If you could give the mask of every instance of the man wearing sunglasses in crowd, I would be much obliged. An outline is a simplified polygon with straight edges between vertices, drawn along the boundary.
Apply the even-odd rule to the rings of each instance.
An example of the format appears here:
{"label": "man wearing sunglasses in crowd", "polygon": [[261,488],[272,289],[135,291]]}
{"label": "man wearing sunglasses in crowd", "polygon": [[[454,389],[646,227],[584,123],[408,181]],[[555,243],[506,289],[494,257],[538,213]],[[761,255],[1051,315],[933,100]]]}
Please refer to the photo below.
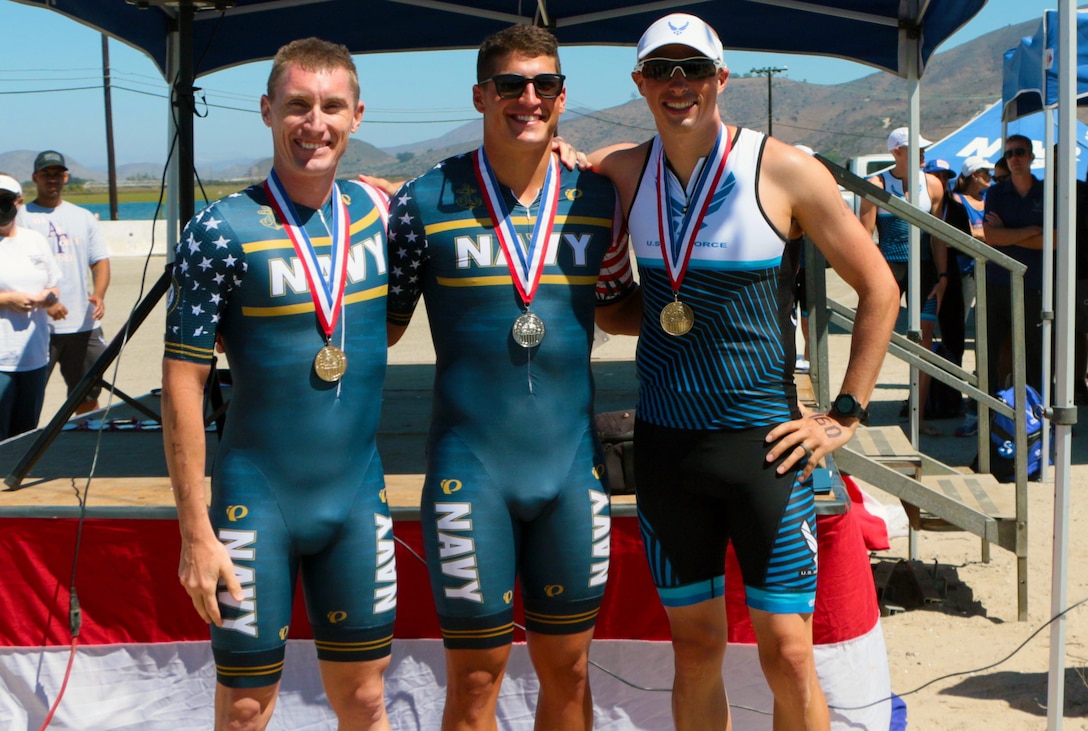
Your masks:
{"label": "man wearing sunglasses in crowd", "polygon": [[[829,711],[815,671],[811,633],[816,584],[815,519],[812,489],[802,484],[821,458],[849,441],[866,412],[897,314],[898,290],[889,269],[868,234],[842,201],[830,172],[803,151],[752,130],[724,125],[717,104],[729,76],[718,35],[698,17],[675,13],[653,23],[639,41],[633,79],[655,118],[658,135],[640,146],[620,145],[591,154],[590,161],[617,185],[639,266],[644,309],[637,357],[640,387],[635,436],[635,479],[647,558],[671,626],[675,668],[672,707],[677,730],[727,729],[730,715],[721,670],[727,640],[723,592],[726,542],[732,540],[741,564],[762,667],[774,696],[775,729],[828,729]],[[795,330],[791,319],[793,283],[802,233],[808,234],[834,268],[858,293],[859,301],[848,366],[831,413],[800,413],[793,381]]]}
{"label": "man wearing sunglasses in crowd", "polygon": [[447,687],[442,729],[494,729],[496,706],[513,639],[515,577],[520,578],[529,654],[540,683],[535,727],[577,731],[593,724],[587,655],[607,577],[610,533],[609,499],[592,418],[593,396],[590,356],[595,320],[607,332],[618,332],[613,322],[638,322],[620,313],[639,304],[614,186],[597,173],[565,170],[552,150],[554,133],[566,101],[555,38],[542,28],[515,25],[486,39],[479,50],[473,104],[483,116],[484,144],[473,152],[450,158],[396,192],[389,230],[390,287],[388,313],[390,345],[401,337],[422,294],[437,358],[421,517],[429,573],[446,651]]}
{"label": "man wearing sunglasses in crowd", "polygon": [[[1024,278],[1024,307],[1026,374],[1027,383],[1040,392],[1042,385],[1042,314],[1044,193],[1042,181],[1032,175],[1031,168],[1034,157],[1031,139],[1018,133],[1005,140],[1004,159],[1010,171],[1009,180],[991,185],[986,194],[983,226],[986,242],[1028,266]],[[1002,388],[1011,368],[1008,349],[1011,335],[1012,307],[1009,271],[991,263],[987,265],[987,343],[989,387],[992,391]]]}

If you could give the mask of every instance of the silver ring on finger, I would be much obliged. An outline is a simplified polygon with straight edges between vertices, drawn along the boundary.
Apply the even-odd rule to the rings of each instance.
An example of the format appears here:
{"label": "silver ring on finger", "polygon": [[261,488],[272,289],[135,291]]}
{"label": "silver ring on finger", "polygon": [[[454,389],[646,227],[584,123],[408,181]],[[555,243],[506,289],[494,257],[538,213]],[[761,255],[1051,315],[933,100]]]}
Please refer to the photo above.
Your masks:
{"label": "silver ring on finger", "polygon": [[812,450],[804,443],[802,442],[799,446],[803,449],[806,459],[811,459],[813,454]]}

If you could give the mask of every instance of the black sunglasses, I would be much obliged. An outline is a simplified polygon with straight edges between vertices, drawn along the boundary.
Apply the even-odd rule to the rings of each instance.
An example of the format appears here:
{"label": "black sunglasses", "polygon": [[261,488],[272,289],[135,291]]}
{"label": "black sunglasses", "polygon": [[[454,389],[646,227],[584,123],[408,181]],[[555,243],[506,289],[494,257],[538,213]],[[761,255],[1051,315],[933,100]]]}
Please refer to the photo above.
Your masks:
{"label": "black sunglasses", "polygon": [[635,73],[641,73],[644,78],[656,81],[664,81],[672,78],[678,68],[687,80],[702,80],[710,78],[716,75],[719,69],[717,64],[714,60],[704,57],[693,57],[682,59],[674,59],[656,58],[646,59],[638,63],[634,69]]}
{"label": "black sunglasses", "polygon": [[1005,158],[1019,157],[1018,156],[1026,155],[1031,151],[1027,148],[1023,147],[1018,147],[1014,148],[1005,150]]}
{"label": "black sunglasses", "polygon": [[528,84],[532,84],[538,97],[546,99],[556,98],[562,92],[566,76],[559,74],[543,73],[531,78],[518,74],[498,74],[478,82],[479,86],[490,82],[494,83],[496,92],[501,99],[515,99],[520,97]]}

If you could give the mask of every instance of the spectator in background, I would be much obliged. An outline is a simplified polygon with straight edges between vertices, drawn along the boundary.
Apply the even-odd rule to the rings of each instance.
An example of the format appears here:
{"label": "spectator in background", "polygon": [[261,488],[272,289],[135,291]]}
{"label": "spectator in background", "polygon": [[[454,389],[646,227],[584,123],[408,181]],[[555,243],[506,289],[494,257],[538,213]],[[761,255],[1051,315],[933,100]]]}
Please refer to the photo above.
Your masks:
{"label": "spectator in background", "polygon": [[927,162],[923,169],[925,173],[937,176],[944,184],[946,189],[951,189],[951,182],[956,176],[955,172],[947,161],[943,159],[938,158]]}
{"label": "spectator in background", "polygon": [[[892,168],[870,178],[869,182],[939,218],[944,206],[946,186],[938,176],[923,171],[916,196],[907,195],[905,188],[908,172],[908,147],[909,131],[907,127],[899,127],[890,133],[887,144],[895,162]],[[878,247],[891,268],[901,295],[907,291],[910,223],[889,211],[879,208],[869,200],[862,200],[859,216],[867,231],[871,234],[875,231],[878,237]],[[933,239],[928,246],[923,246],[921,282],[921,291],[927,294],[921,305],[921,321],[922,347],[931,348],[938,313],[947,283],[947,249],[944,243]],[[924,408],[928,391],[928,377],[924,372],[920,378],[919,397],[922,413],[919,429],[922,434],[939,437],[940,432],[925,420]],[[932,144],[920,136],[921,158],[924,163],[924,148]]]}
{"label": "spectator in background", "polygon": [[36,232],[19,227],[16,222],[17,207],[23,202],[21,185],[11,176],[0,174],[0,440],[36,428],[43,402],[48,373],[49,355],[48,316],[63,317],[64,307],[58,300],[57,284],[61,273],[43,237]]}
{"label": "spectator in background", "polygon": [[[961,365],[965,339],[962,309],[961,283],[954,250],[950,250],[944,241],[923,232],[920,244],[922,291],[928,294],[922,310],[921,329],[921,345],[957,365]],[[958,393],[941,384],[935,389],[931,388],[932,378],[923,371],[919,376],[919,402],[923,411],[922,432],[932,436],[940,433],[928,424],[928,419],[959,417],[963,401]],[[957,175],[945,159],[933,159],[924,166],[924,173],[938,178],[942,184],[943,197],[935,214],[943,220],[962,229],[962,211],[951,203],[950,185]],[[935,344],[934,338],[939,325],[940,342]]]}
{"label": "spectator in background", "polygon": [[992,181],[994,184],[1004,182],[1009,179],[1011,175],[1008,163],[1003,156],[994,163]]}
{"label": "spectator in background", "polygon": [[[1042,262],[1044,207],[1043,182],[1032,174],[1031,165],[1035,158],[1031,140],[1023,135],[1012,135],[1005,142],[1004,157],[1010,171],[1010,179],[989,188],[985,197],[984,235],[986,242],[1027,266],[1024,281],[1025,355],[1027,368],[1027,383],[1040,392],[1042,383],[1042,342],[1041,325],[1043,266]],[[1012,370],[1008,356],[1002,359],[1002,352],[1010,342],[1012,318],[1012,306],[1009,271],[990,262],[987,267],[987,322],[988,384],[991,391],[999,390]]]}
{"label": "spectator in background", "polygon": [[[982,243],[986,241],[983,225],[985,210],[985,194],[993,179],[993,168],[982,157],[972,156],[965,160],[952,192],[950,210],[954,207],[961,208],[966,219],[967,232]],[[964,326],[974,305],[976,296],[975,263],[974,257],[960,253],[957,258],[962,296]],[[977,435],[978,424],[977,405],[970,399],[965,412],[963,423],[954,431],[957,438]]]}
{"label": "spectator in background", "polygon": [[[37,199],[26,205],[19,217],[19,225],[44,235],[63,274],[60,285],[60,299],[67,307],[67,315],[50,324],[50,372],[58,362],[70,396],[84,375],[102,354],[106,347],[100,322],[104,315],[104,299],[110,278],[110,264],[106,244],[95,216],[87,210],[62,199],[63,190],[69,179],[65,158],[58,151],[46,150],[35,158],[33,180],[37,187]],[[97,409],[101,388],[97,383],[74,413],[80,414]]]}

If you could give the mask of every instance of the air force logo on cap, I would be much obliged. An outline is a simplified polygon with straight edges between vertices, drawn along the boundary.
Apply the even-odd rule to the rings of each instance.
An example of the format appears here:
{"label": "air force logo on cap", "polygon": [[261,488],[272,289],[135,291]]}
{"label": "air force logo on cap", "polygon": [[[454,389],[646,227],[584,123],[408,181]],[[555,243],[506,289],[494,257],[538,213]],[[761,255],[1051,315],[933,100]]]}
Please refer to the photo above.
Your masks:
{"label": "air force logo on cap", "polygon": [[654,51],[664,46],[678,44],[690,47],[698,54],[715,61],[719,68],[726,68],[724,61],[722,44],[718,35],[708,24],[696,16],[682,13],[674,13],[655,21],[645,32],[638,43],[636,60],[641,61],[645,59]]}

